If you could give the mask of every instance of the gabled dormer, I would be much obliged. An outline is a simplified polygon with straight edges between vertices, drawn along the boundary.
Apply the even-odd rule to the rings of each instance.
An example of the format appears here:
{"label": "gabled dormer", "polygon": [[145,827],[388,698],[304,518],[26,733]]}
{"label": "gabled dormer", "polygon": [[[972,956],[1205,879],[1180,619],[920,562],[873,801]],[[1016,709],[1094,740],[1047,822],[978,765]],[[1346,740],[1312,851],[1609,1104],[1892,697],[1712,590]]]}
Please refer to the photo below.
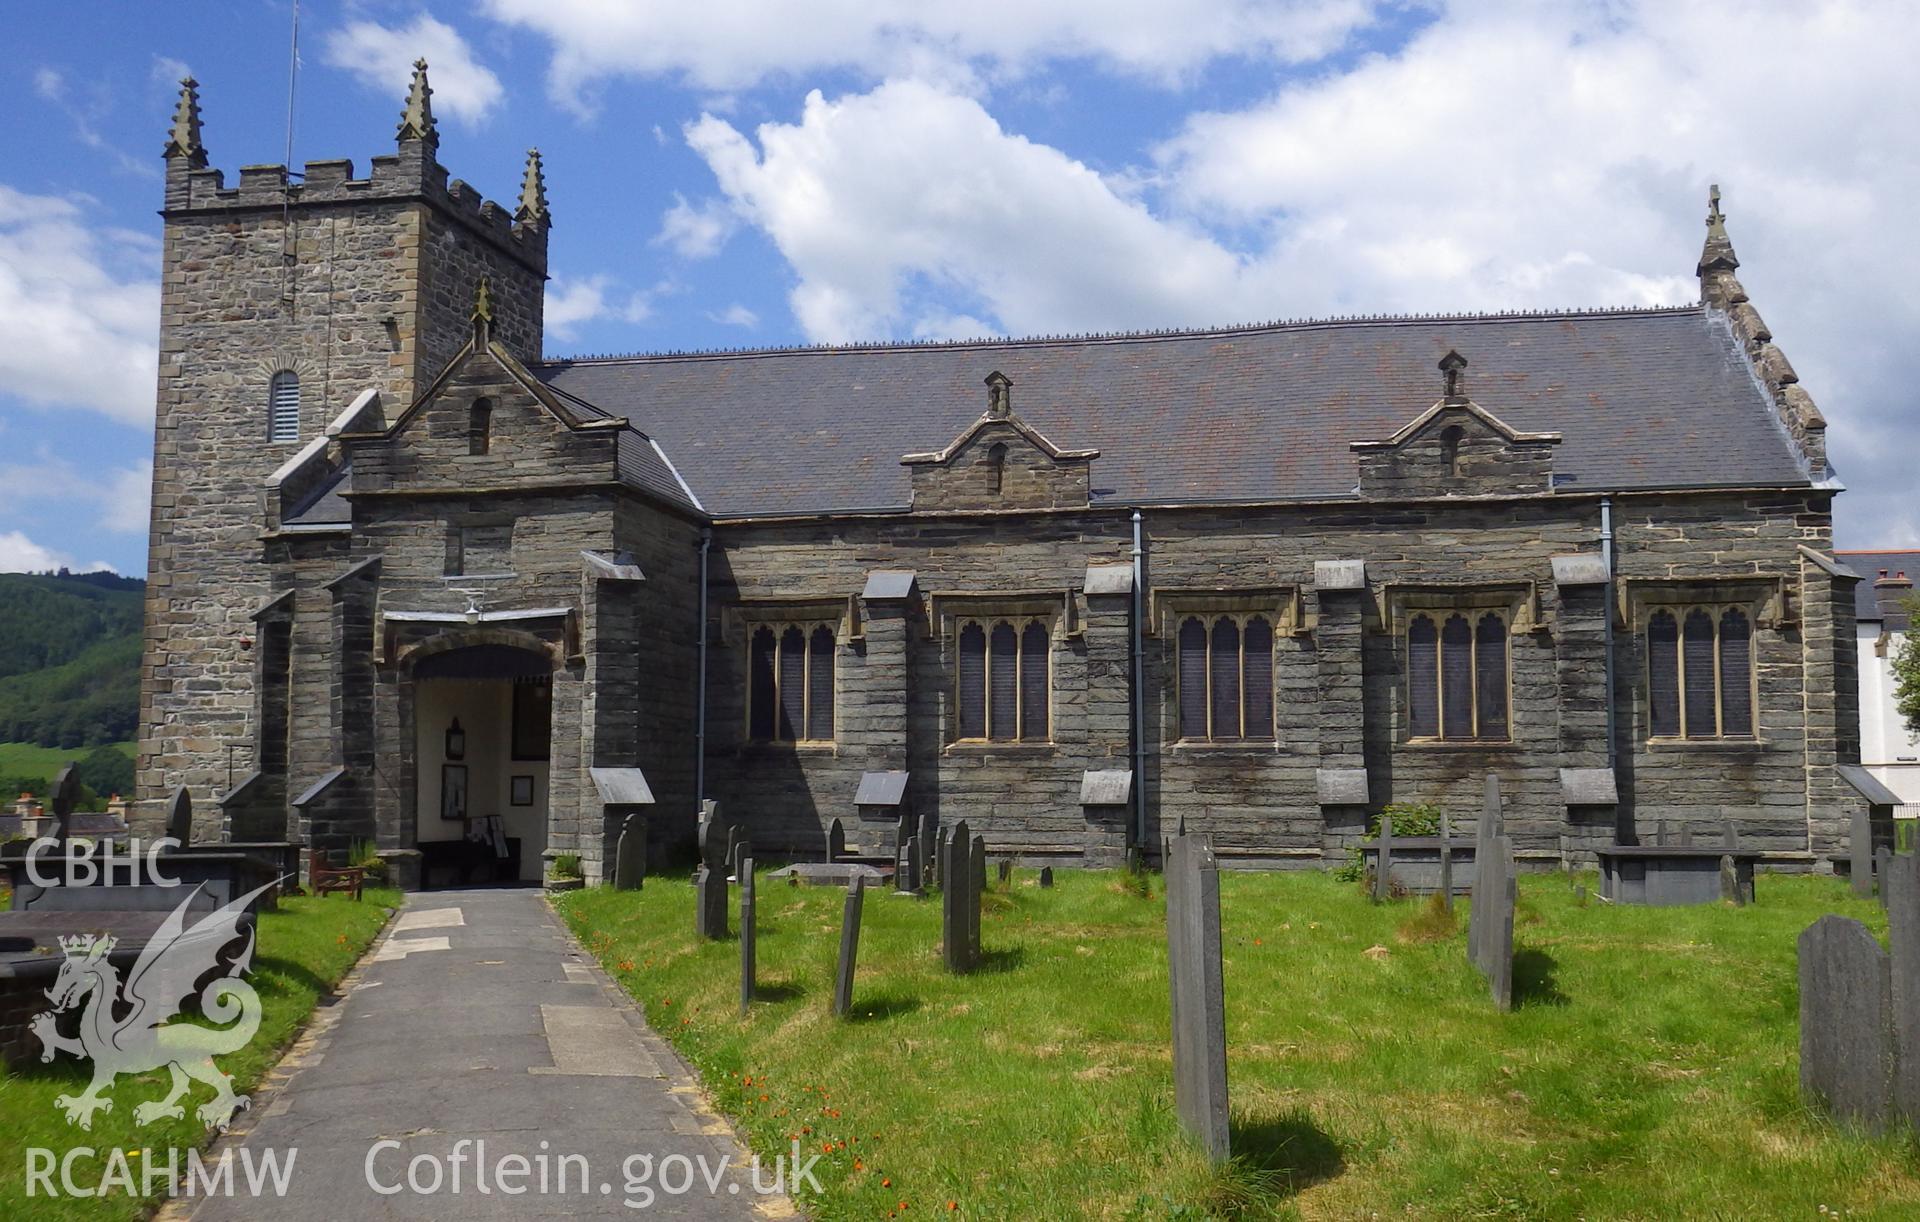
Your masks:
{"label": "gabled dormer", "polygon": [[940,451],[905,455],[900,461],[911,469],[914,511],[1022,509],[1083,506],[1089,504],[1090,464],[1100,451],[1096,449],[1063,450],[1012,412],[1012,380],[998,370],[987,375],[988,409]]}
{"label": "gabled dormer", "polygon": [[1520,432],[1468,397],[1465,388],[1466,358],[1451,350],[1438,364],[1443,376],[1443,397],[1388,438],[1351,442],[1357,460],[1359,493],[1367,498],[1420,498],[1548,493],[1553,487],[1553,455],[1561,434]]}

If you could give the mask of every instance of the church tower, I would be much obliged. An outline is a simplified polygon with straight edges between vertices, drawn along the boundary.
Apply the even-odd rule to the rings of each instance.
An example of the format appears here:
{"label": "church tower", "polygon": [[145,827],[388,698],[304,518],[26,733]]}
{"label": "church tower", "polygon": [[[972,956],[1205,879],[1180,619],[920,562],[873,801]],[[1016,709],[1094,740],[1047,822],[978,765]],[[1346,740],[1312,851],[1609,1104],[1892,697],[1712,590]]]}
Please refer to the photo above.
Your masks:
{"label": "church tower", "polygon": [[162,309],[137,787],[141,814],[149,824],[173,787],[187,786],[204,827],[211,827],[215,800],[252,772],[253,613],[269,594],[263,488],[274,473],[317,439],[358,394],[372,387],[398,412],[426,388],[467,340],[476,282],[489,277],[495,300],[493,335],[523,360],[539,359],[549,219],[538,152],[529,153],[517,208],[510,213],[441,168],[426,63],[418,61],[390,155],[375,157],[365,178],[346,160],[241,167],[237,187],[208,165],[196,81],[184,80],[165,151]]}

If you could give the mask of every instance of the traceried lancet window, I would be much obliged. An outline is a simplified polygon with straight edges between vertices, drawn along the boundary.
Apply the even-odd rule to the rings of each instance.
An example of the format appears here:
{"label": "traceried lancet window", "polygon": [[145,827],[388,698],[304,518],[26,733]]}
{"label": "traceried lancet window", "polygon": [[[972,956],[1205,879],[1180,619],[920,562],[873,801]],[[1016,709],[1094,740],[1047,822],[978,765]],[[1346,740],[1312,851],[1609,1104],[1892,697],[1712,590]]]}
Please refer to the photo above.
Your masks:
{"label": "traceried lancet window", "polygon": [[1695,606],[1655,609],[1646,626],[1651,737],[1658,739],[1750,739],[1754,736],[1753,699],[1752,625],[1748,612],[1739,607]]}
{"label": "traceried lancet window", "polygon": [[834,627],[825,622],[760,625],[752,632],[749,654],[749,735],[753,740],[778,742],[831,743],[835,736],[834,714],[836,641]]}
{"label": "traceried lancet window", "polygon": [[300,434],[300,383],[298,375],[290,370],[280,370],[270,377],[268,391],[268,442],[273,443],[298,442]]}
{"label": "traceried lancet window", "polygon": [[1509,741],[1509,625],[1505,614],[1497,610],[1419,611],[1409,620],[1407,630],[1409,739],[1419,741]]}
{"label": "traceried lancet window", "polygon": [[1230,615],[1184,617],[1177,633],[1177,667],[1179,732],[1183,740],[1204,742],[1273,741],[1274,735],[1273,649],[1274,633],[1271,620],[1262,614]]}
{"label": "traceried lancet window", "polygon": [[959,623],[956,686],[956,737],[959,741],[1044,742],[1050,738],[1050,670],[1051,634],[1047,621],[1038,617],[965,619]]}

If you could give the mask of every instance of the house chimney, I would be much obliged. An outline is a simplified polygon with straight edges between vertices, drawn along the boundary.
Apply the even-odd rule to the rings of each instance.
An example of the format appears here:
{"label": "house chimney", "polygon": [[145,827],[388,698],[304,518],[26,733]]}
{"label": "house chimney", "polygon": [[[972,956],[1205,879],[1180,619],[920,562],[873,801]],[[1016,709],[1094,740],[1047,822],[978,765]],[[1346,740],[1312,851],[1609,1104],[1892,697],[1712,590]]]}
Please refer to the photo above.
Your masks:
{"label": "house chimney", "polygon": [[1883,633],[1908,632],[1911,622],[1910,601],[1913,595],[1913,583],[1905,568],[1883,569],[1874,583],[1875,600],[1882,619]]}

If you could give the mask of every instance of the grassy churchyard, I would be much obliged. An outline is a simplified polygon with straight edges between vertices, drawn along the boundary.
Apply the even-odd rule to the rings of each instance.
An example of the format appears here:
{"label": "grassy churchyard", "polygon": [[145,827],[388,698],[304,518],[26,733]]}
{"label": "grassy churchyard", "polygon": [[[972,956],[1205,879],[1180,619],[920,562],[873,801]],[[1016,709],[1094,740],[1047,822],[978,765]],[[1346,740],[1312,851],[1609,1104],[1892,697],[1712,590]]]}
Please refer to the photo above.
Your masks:
{"label": "grassy churchyard", "polygon": [[1422,899],[1373,906],[1356,887],[1316,872],[1220,875],[1234,1163],[1214,1170],[1184,1141],[1174,1119],[1161,879],[1144,899],[1118,873],[1061,871],[1051,891],[1022,869],[1009,887],[990,881],[982,921],[985,964],[974,976],[948,976],[938,956],[940,902],[868,891],[851,1022],[829,1016],[843,891],[759,881],[759,1002],[738,1017],[738,943],[696,940],[693,890],[682,876],[652,876],[642,891],[584,890],[557,901],[580,938],[694,1065],[754,1149],[771,1155],[796,1138],[818,1152],[825,1196],[800,1203],[822,1219],[949,1213],[973,1217],[1913,1217],[1920,1208],[1920,1162],[1909,1144],[1843,1132],[1802,1105],[1798,1087],[1796,936],[1822,912],[1857,916],[1885,936],[1884,916],[1833,878],[1762,876],[1756,906],[1650,910],[1579,902],[1566,875],[1523,877],[1516,926],[1515,1011],[1498,1015],[1465,953],[1465,902],[1455,929]]}
{"label": "grassy churchyard", "polygon": [[[202,1146],[211,1135],[188,1108],[184,1119],[136,1125],[134,1106],[165,1095],[169,1079],[165,1069],[119,1079],[110,1091],[113,1107],[94,1116],[91,1131],[69,1125],[54,1100],[58,1095],[78,1092],[89,1080],[87,1067],[64,1055],[49,1065],[34,1065],[21,1073],[0,1071],[0,1200],[11,1202],[8,1218],[143,1218],[152,1201],[124,1196],[95,1200],[26,1196],[26,1149],[40,1146],[62,1153],[79,1144],[101,1151],[101,1160],[87,1163],[83,1175],[98,1175],[109,1149],[154,1150],[156,1163],[165,1165],[165,1150]],[[253,967],[248,976],[264,1004],[260,1029],[246,1048],[217,1060],[238,1093],[248,1093],[274,1065],[327,990],[341,979],[370,945],[401,898],[398,892],[369,889],[359,904],[339,897],[283,899],[278,911],[261,913]],[[210,1092],[196,1085],[192,1103],[204,1102]]]}

